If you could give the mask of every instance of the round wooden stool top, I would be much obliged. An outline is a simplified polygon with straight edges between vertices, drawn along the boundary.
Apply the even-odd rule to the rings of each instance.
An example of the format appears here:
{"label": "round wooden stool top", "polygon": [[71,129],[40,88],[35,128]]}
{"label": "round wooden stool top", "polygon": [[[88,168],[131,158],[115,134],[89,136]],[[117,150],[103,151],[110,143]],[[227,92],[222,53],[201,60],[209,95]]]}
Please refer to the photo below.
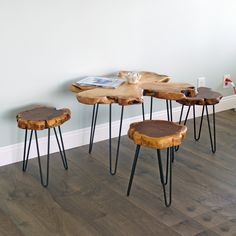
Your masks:
{"label": "round wooden stool top", "polygon": [[139,145],[143,145],[147,147],[158,149],[164,149],[170,147],[177,146],[181,144],[183,139],[185,138],[187,130],[187,127],[182,125],[178,125],[172,122],[163,120],[145,120],[145,121],[133,123],[130,126],[128,133],[129,138],[133,140],[135,144]]}
{"label": "round wooden stool top", "polygon": [[213,91],[212,90],[212,89],[205,87],[199,87],[197,90],[198,92],[196,96],[194,97],[187,97],[180,100],[177,100],[177,102],[183,105],[191,106],[192,105],[214,105],[220,102],[221,98],[223,97],[219,92]]}
{"label": "round wooden stool top", "polygon": [[65,122],[70,119],[71,115],[71,113],[69,109],[65,108],[57,110],[57,109],[53,107],[49,107],[41,106],[40,107],[36,107],[30,110],[24,111],[17,114],[17,117],[18,127],[23,129],[40,130],[56,127],[61,125]]}

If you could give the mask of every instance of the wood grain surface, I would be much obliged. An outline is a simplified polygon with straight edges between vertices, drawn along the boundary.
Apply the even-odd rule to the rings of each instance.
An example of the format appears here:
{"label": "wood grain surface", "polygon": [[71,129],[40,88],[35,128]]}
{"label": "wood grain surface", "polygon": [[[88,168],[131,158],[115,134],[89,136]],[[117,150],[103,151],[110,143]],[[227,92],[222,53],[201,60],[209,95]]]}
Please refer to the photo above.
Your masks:
{"label": "wood grain surface", "polygon": [[150,83],[145,83],[142,85],[141,86],[144,91],[144,95],[146,96],[150,96],[161,99],[172,100],[177,100],[185,98],[188,96],[189,97],[193,97],[197,95],[197,93],[193,85],[186,83],[154,83],[156,84]]}
{"label": "wood grain surface", "polygon": [[[142,71],[138,73],[142,76],[140,80],[137,84],[130,84],[126,82],[117,88],[115,89],[100,88],[88,86],[82,86],[75,83],[71,85],[70,90],[73,92],[77,93],[77,98],[80,103],[92,105],[97,104],[104,104],[117,103],[120,105],[126,105],[138,103],[143,103],[143,96],[152,96],[158,98],[173,100],[176,100],[184,98],[187,96],[195,96],[196,92],[194,88],[191,84],[185,83],[167,83],[170,79],[170,77],[165,75],[160,75],[156,73]],[[129,72],[130,71],[120,71],[118,74],[119,78],[125,80]]]}
{"label": "wood grain surface", "polygon": [[[77,98],[80,103],[92,105],[93,104],[106,104],[117,103],[120,105],[126,105],[138,103],[143,103],[143,90],[142,86],[146,83],[152,83],[154,84],[162,82],[168,82],[170,78],[165,75],[160,75],[155,73],[149,72],[140,72],[141,78],[138,84],[130,84],[126,82],[117,88],[116,89],[102,88],[87,86],[82,86],[75,83],[71,85],[70,90],[77,93]],[[121,71],[118,75],[120,79],[125,80],[128,73],[128,71]]]}
{"label": "wood grain surface", "polygon": [[23,129],[40,130],[56,127],[61,125],[65,122],[70,119],[71,115],[71,114],[70,110],[66,108],[60,109],[59,110],[53,107],[50,107],[40,106],[29,110],[18,113],[16,117],[18,123],[18,127]]}
{"label": "wood grain surface", "polygon": [[197,94],[195,97],[186,97],[182,99],[177,101],[178,103],[189,106],[194,105],[214,105],[218,103],[219,103],[223,96],[218,92],[214,91],[210,88],[204,87],[199,87],[197,90],[198,93]]}
{"label": "wood grain surface", "polygon": [[181,144],[183,139],[185,138],[187,130],[187,127],[182,125],[178,125],[174,123],[169,121],[159,120],[144,120],[146,121],[132,123],[129,128],[128,133],[129,138],[133,140],[135,144],[141,145],[152,148],[157,149],[164,149],[170,147],[177,146]]}

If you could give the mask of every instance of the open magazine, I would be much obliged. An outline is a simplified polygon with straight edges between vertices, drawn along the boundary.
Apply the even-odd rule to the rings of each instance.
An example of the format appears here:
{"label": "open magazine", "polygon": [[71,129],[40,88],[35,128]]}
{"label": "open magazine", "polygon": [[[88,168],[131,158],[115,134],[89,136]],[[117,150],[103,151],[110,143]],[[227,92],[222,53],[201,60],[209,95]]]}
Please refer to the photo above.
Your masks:
{"label": "open magazine", "polygon": [[95,86],[107,88],[116,88],[121,85],[121,84],[125,82],[125,80],[113,78],[100,77],[96,76],[95,77],[91,76],[89,77],[85,77],[85,78],[78,81],[76,83],[81,86]]}

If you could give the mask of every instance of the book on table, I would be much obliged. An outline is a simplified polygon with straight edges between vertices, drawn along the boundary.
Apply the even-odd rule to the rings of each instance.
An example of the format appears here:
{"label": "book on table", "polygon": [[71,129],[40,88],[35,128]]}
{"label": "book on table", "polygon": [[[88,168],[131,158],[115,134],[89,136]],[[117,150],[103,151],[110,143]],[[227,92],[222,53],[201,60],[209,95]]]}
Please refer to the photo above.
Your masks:
{"label": "book on table", "polygon": [[106,88],[116,88],[125,82],[125,80],[115,78],[111,78],[96,76],[88,76],[90,77],[86,77],[76,82],[76,84],[80,85],[81,86],[94,86]]}

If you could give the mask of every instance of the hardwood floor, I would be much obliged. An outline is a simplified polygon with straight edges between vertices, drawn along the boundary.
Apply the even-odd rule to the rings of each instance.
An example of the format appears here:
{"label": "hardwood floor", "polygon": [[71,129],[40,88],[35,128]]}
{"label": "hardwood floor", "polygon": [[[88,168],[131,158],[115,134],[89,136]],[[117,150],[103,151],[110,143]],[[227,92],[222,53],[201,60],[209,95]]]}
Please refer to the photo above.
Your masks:
{"label": "hardwood floor", "polygon": [[[199,142],[193,141],[192,121],[188,122],[188,135],[177,153],[173,168],[173,200],[171,208],[164,207],[162,187],[160,183],[157,159],[155,150],[141,148],[135,176],[130,197],[126,197],[126,191],[135,149],[135,145],[125,135],[121,141],[120,157],[117,176],[110,176],[108,169],[108,141],[94,144],[92,155],[88,155],[88,145],[67,151],[69,170],[64,170],[58,154],[52,155],[50,166],[49,188],[43,188],[40,183],[37,160],[30,160],[27,172],[23,173],[21,169],[21,162],[0,168],[0,235],[13,236],[40,236],[83,235],[137,235],[158,235],[162,236],[183,235],[189,236],[194,235],[202,236],[231,235],[236,235],[236,112],[230,111],[216,113],[217,141],[217,153],[211,154],[209,138],[206,120],[204,120],[202,137]],[[116,138],[113,143],[115,149]]]}

